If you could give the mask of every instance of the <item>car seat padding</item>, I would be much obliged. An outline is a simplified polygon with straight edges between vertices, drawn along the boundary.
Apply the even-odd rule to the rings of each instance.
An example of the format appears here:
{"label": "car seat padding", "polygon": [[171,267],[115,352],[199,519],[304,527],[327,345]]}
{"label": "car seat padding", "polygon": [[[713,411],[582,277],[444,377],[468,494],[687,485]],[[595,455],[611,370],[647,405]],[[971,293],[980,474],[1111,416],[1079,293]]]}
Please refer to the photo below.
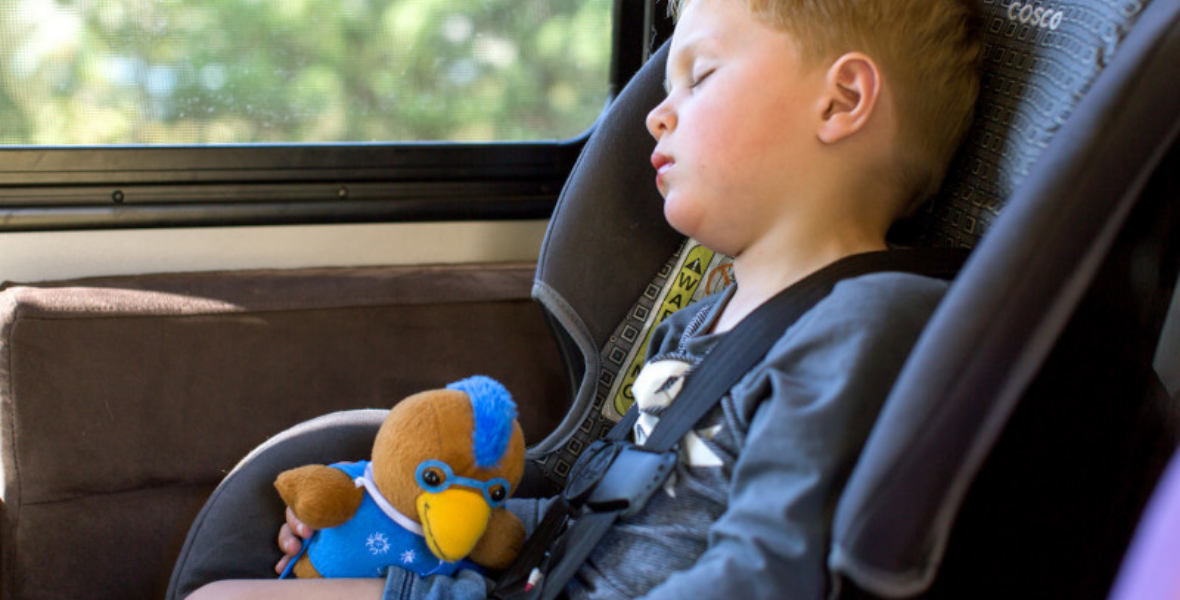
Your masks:
{"label": "car seat padding", "polygon": [[985,0],[981,1],[984,48],[982,82],[975,121],[936,198],[919,210],[910,221],[897,228],[900,237],[914,237],[912,241],[928,245],[972,247],[977,243],[1024,180],[1032,174],[1037,161],[1095,79],[1116,54],[1119,46],[1149,0],[1091,0],[1067,2],[1023,2],[1015,0]]}

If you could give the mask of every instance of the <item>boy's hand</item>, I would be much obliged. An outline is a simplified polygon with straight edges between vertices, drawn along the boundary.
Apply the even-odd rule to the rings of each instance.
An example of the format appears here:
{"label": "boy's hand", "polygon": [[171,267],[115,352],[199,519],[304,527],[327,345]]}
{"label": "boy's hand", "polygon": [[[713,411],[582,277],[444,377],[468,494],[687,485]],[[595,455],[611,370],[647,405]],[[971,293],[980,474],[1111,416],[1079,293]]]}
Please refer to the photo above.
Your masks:
{"label": "boy's hand", "polygon": [[284,555],[274,568],[277,573],[282,574],[288,564],[300,551],[303,541],[310,538],[314,534],[313,530],[297,518],[289,506],[286,510],[286,522],[280,529],[278,537],[278,545]]}

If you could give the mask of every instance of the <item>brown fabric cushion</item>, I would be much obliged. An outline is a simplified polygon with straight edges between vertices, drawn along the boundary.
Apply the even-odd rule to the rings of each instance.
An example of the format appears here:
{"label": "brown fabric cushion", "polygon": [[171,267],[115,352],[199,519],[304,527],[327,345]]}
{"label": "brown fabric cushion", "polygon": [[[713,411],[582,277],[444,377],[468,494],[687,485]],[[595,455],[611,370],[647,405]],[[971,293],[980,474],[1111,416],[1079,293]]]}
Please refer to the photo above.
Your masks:
{"label": "brown fabric cushion", "polygon": [[8,285],[0,294],[0,414],[4,474],[3,591],[5,597],[160,598],[189,524],[216,483],[252,448],[283,429],[326,412],[352,408],[387,408],[404,396],[479,372],[502,380],[516,396],[527,440],[540,440],[565,413],[566,385],[556,350],[539,310],[529,298],[533,265],[481,267],[380,268],[186,274],[99,279],[28,286]]}

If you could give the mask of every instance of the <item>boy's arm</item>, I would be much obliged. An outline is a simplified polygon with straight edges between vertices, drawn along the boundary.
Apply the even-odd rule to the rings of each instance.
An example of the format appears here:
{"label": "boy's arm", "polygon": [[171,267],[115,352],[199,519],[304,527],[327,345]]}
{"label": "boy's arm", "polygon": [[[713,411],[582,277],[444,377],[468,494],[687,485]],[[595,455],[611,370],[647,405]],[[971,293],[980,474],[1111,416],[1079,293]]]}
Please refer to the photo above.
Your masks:
{"label": "boy's arm", "polygon": [[942,282],[892,275],[863,277],[846,283],[797,324],[790,343],[772,349],[767,372],[735,387],[734,394],[750,426],[731,479],[728,509],[710,529],[709,547],[692,568],[672,575],[648,594],[648,599],[701,598],[825,598],[828,585],[826,562],[834,507],[885,398],[905,359],[945,289]]}

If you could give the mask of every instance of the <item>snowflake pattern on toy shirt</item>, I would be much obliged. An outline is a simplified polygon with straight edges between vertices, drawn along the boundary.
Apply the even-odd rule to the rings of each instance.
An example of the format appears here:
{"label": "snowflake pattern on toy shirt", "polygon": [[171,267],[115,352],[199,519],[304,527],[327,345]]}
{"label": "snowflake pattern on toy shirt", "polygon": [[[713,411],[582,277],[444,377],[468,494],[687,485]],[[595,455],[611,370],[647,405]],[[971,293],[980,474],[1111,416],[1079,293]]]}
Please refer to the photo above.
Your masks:
{"label": "snowflake pattern on toy shirt", "polygon": [[366,547],[372,556],[377,556],[385,554],[390,550],[391,545],[387,537],[383,534],[379,532],[374,532],[368,536],[366,543]]}

